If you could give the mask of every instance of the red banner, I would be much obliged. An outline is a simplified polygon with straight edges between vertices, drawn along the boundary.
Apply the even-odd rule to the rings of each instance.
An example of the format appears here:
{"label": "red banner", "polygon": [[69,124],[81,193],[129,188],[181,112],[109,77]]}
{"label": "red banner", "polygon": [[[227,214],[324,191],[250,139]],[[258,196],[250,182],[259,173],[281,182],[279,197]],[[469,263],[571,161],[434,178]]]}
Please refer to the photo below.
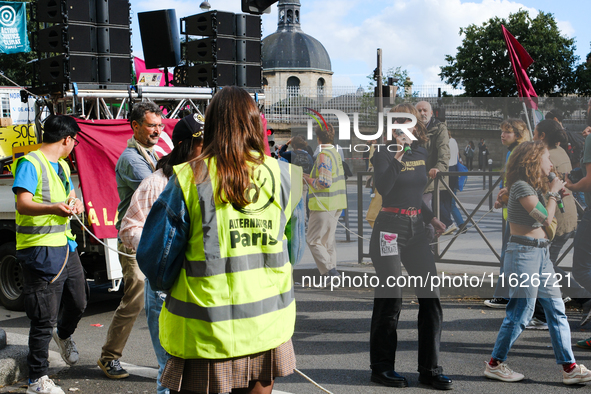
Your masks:
{"label": "red banner", "polygon": [[[80,181],[80,185],[84,199],[87,218],[94,233],[98,238],[117,238],[117,232],[115,225],[117,218],[117,208],[120,200],[118,195],[115,174],[115,168],[118,158],[127,146],[127,141],[134,135],[128,120],[77,120],[81,130],[76,137],[80,143],[75,149],[76,159]],[[172,150],[171,134],[178,119],[162,119],[165,128],[155,149],[160,158]]]}

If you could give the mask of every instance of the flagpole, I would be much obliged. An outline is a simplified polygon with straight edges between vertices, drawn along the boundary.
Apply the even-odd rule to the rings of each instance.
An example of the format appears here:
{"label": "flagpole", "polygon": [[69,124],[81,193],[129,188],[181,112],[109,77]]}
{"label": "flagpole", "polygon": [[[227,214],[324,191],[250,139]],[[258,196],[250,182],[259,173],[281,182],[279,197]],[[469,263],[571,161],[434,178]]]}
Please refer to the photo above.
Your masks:
{"label": "flagpole", "polygon": [[522,101],[523,106],[526,117],[527,123],[530,133],[531,138],[533,141],[533,132],[532,130],[530,121],[526,105],[524,101]]}

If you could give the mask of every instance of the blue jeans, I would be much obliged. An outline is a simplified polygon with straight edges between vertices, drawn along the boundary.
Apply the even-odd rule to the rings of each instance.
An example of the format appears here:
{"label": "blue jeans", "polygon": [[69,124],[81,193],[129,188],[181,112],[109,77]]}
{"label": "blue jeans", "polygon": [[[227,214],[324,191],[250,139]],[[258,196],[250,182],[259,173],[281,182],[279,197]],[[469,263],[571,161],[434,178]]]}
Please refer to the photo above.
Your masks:
{"label": "blue jeans", "polygon": [[[451,205],[451,213],[455,222],[459,228],[464,222],[464,220],[460,211],[456,204],[455,198],[454,200],[452,196]],[[459,189],[455,189],[454,192],[456,195]]]}
{"label": "blue jeans", "polygon": [[[511,236],[510,231],[510,226],[508,220],[506,223],[505,233],[502,239],[502,248],[500,258],[500,275],[504,273],[504,260],[506,251],[510,236]],[[500,279],[496,285],[495,291],[493,297],[494,298],[503,298],[507,299],[509,292],[506,286],[501,286],[502,283]]]}
{"label": "blue jeans", "polygon": [[[559,288],[553,286],[555,281],[553,264],[550,259],[548,247],[543,248],[518,244],[509,241],[504,258],[504,272],[507,283],[510,274],[518,278],[518,285],[509,287],[510,300],[506,308],[506,316],[499,331],[492,354],[494,359],[504,362],[512,346],[531,319],[533,315],[536,296],[540,295],[539,301],[544,308],[552,344],[557,364],[575,363],[572,351],[570,330]],[[541,281],[539,287],[532,283],[532,274],[538,274]],[[546,286],[543,283],[546,282],[544,274],[551,274]],[[534,240],[534,238],[526,237],[519,237],[528,240]]]}
{"label": "blue jeans", "polygon": [[591,230],[591,210],[587,210],[584,214],[577,228],[574,240],[573,267],[573,275],[576,281],[587,290],[591,292],[591,239],[589,235]]}
{"label": "blue jeans", "polygon": [[159,316],[166,296],[164,292],[151,290],[147,277],[145,283],[144,295],[145,299],[145,310],[147,319],[148,327],[152,342],[159,366],[157,381],[157,394],[168,394],[170,393],[169,389],[161,386],[161,378],[163,370],[168,360],[171,356],[164,350],[159,341]]}

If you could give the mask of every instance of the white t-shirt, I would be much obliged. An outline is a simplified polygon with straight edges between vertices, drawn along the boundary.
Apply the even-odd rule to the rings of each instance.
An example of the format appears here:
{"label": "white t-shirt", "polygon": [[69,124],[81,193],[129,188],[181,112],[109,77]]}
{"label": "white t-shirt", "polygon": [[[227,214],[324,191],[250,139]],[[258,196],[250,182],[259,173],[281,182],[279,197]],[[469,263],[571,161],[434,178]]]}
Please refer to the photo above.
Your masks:
{"label": "white t-shirt", "polygon": [[458,147],[456,140],[454,138],[450,138],[449,141],[450,155],[449,166],[457,165],[458,159],[459,150]]}

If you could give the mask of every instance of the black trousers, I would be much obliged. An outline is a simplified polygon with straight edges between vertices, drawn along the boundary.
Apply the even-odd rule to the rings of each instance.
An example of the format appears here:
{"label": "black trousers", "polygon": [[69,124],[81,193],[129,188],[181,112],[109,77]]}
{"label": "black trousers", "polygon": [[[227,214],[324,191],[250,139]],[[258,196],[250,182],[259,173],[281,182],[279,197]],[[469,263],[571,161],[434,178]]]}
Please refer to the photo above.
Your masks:
{"label": "black trousers", "polygon": [[59,336],[63,339],[67,338],[73,334],[86,307],[89,291],[77,250],[70,253],[66,266],[57,280],[52,283],[47,282],[25,268],[22,263],[24,281],[23,288],[25,296],[25,311],[31,322],[29,334],[29,353],[27,359],[29,370],[29,379],[34,380],[42,376],[47,375],[49,344],[52,339],[53,327],[57,325]]}
{"label": "black trousers", "polygon": [[[402,305],[402,293],[400,287],[388,287],[387,281],[393,282],[393,278],[401,277],[401,263],[404,264],[409,276],[420,277],[424,280],[437,274],[433,255],[429,246],[421,216],[412,217],[381,211],[376,219],[370,243],[370,255],[381,285],[376,288],[371,324],[370,339],[370,357],[371,369],[376,372],[381,372],[394,369],[397,344],[397,326]],[[443,370],[438,366],[442,321],[442,310],[439,298],[439,288],[431,290],[429,285],[422,287],[415,287],[415,293],[418,297],[419,304],[418,325],[418,371],[422,374],[439,374]],[[398,254],[384,257],[381,245],[381,232],[393,233],[398,235]]]}

